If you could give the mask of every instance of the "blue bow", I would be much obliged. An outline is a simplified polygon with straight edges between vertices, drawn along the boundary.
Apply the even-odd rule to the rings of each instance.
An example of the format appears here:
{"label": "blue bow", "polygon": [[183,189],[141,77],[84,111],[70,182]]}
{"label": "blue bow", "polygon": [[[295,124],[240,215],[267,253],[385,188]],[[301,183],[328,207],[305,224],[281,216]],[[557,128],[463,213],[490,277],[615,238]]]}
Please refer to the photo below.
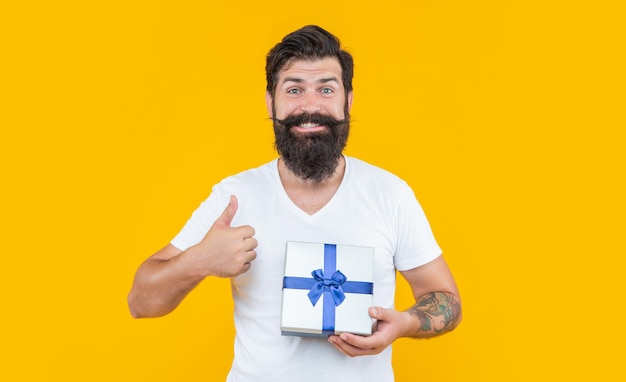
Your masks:
{"label": "blue bow", "polygon": [[318,269],[311,272],[311,274],[316,282],[314,284],[307,295],[314,306],[325,291],[329,291],[332,297],[335,306],[339,306],[345,299],[345,295],[341,286],[348,278],[339,270],[335,271],[330,278],[325,278],[324,273],[322,269]]}

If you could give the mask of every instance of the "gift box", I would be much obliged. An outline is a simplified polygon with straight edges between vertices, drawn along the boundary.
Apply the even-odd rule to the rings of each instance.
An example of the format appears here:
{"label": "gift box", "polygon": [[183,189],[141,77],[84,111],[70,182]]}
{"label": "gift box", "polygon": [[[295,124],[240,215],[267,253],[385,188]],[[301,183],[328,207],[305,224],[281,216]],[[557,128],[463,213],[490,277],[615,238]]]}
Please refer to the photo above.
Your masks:
{"label": "gift box", "polygon": [[371,335],[374,321],[368,314],[368,308],[372,306],[374,264],[374,248],[320,243],[287,242],[286,249],[282,296],[281,331],[283,335],[314,336],[322,337],[343,332],[348,332],[363,335]]}

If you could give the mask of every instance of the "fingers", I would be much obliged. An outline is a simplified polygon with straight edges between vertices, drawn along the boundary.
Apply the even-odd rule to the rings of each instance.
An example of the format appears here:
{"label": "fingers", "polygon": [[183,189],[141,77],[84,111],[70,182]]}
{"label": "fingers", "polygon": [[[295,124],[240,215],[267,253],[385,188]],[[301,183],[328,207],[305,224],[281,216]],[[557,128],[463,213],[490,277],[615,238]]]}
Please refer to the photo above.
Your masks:
{"label": "fingers", "polygon": [[388,313],[386,309],[377,307],[371,307],[367,310],[371,318],[376,319],[380,321],[389,321],[391,317],[388,317]]}
{"label": "fingers", "polygon": [[[232,228],[228,231],[232,231],[235,236],[243,238],[245,240],[252,239],[255,234],[254,228],[248,225],[245,225],[237,227],[232,227],[232,222],[238,210],[238,200],[235,195],[231,195],[230,198],[229,203],[219,217],[215,221],[213,225],[222,229],[225,228]],[[249,249],[253,249],[258,245],[255,239],[248,242]]]}
{"label": "fingers", "polygon": [[370,337],[365,337],[347,333],[343,333],[340,335],[335,335],[329,336],[328,341],[338,350],[351,357],[357,356],[379,354],[385,347],[372,347],[371,341]]}
{"label": "fingers", "polygon": [[[248,252],[255,252],[253,251],[258,245],[258,241],[253,237],[252,236],[244,238],[243,243],[243,251]],[[254,231],[252,228],[252,233],[253,235]]]}
{"label": "fingers", "polygon": [[349,333],[342,333],[339,337],[344,343],[349,345],[355,349],[358,350],[357,354],[372,354],[375,350],[377,344],[371,336],[366,337]]}
{"label": "fingers", "polygon": [[210,264],[212,274],[222,277],[233,277],[248,271],[251,267],[251,263],[257,256],[255,249],[258,243],[255,237],[254,239],[255,231],[251,225],[232,226],[234,218],[238,210],[238,200],[235,195],[231,195],[228,204],[222,213],[215,221],[203,240],[203,248],[209,256],[205,258]]}
{"label": "fingers", "polygon": [[224,227],[230,227],[233,219],[237,211],[238,207],[238,201],[236,195],[231,195],[229,203],[223,212],[218,218],[213,225],[218,225]]}
{"label": "fingers", "polygon": [[[337,339],[338,337],[340,341],[341,339],[337,336],[330,336],[328,340],[336,349],[347,356],[353,357],[352,356],[354,355],[344,350],[344,348],[340,345],[338,344]],[[335,337],[337,338],[332,338]]]}
{"label": "fingers", "polygon": [[370,307],[368,312],[371,317],[377,320],[378,326],[378,330],[370,336],[365,336],[348,333],[342,333],[339,335],[332,335],[328,337],[329,342],[333,344],[337,350],[351,357],[377,354],[383,351],[399,336],[396,335],[398,328],[398,320],[393,309],[386,309],[379,307]]}
{"label": "fingers", "polygon": [[233,272],[227,276],[229,277],[233,277],[246,272],[251,268],[252,262],[255,259],[256,255],[255,251],[250,251],[243,254],[237,255],[232,259],[233,263],[237,266],[231,271]]}
{"label": "fingers", "polygon": [[[216,220],[213,225],[218,226],[222,228],[231,228],[232,222],[237,212],[238,208],[238,200],[235,195],[231,195],[230,198],[229,203],[226,207],[222,213]],[[255,231],[251,226],[245,225],[240,227],[234,227],[233,230],[237,232],[237,234],[245,239],[254,237]],[[255,244],[253,248],[257,246]]]}

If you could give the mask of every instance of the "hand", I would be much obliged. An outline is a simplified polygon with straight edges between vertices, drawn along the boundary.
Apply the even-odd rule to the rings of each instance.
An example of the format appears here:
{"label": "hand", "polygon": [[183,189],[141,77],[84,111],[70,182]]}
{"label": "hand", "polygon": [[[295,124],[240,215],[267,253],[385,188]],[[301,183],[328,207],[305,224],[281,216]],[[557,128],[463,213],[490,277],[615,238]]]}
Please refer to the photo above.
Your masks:
{"label": "hand", "polygon": [[220,277],[233,277],[243,273],[249,270],[251,263],[256,257],[255,249],[258,244],[257,240],[253,237],[255,231],[252,227],[247,225],[236,227],[230,227],[238,208],[238,201],[235,195],[231,195],[229,204],[221,215],[214,223],[200,243],[197,244],[193,249],[200,267],[205,269],[207,274]]}
{"label": "hand", "polygon": [[347,333],[342,333],[339,335],[331,335],[328,339],[339,351],[351,357],[357,356],[378,354],[388,347],[394,341],[401,336],[404,331],[407,324],[407,313],[398,311],[391,309],[386,309],[379,307],[371,307],[368,312],[371,317],[377,319],[377,331],[370,336],[364,336]]}

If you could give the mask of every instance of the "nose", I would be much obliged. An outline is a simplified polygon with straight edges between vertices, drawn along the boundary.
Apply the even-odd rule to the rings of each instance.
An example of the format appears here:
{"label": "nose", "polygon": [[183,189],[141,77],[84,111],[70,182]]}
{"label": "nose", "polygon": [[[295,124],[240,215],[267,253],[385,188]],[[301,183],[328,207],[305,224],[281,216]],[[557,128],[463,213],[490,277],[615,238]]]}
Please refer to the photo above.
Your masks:
{"label": "nose", "polygon": [[300,106],[302,112],[309,113],[309,114],[319,112],[320,108],[319,100],[317,99],[317,95],[313,92],[308,92],[305,96],[301,98],[302,102]]}

